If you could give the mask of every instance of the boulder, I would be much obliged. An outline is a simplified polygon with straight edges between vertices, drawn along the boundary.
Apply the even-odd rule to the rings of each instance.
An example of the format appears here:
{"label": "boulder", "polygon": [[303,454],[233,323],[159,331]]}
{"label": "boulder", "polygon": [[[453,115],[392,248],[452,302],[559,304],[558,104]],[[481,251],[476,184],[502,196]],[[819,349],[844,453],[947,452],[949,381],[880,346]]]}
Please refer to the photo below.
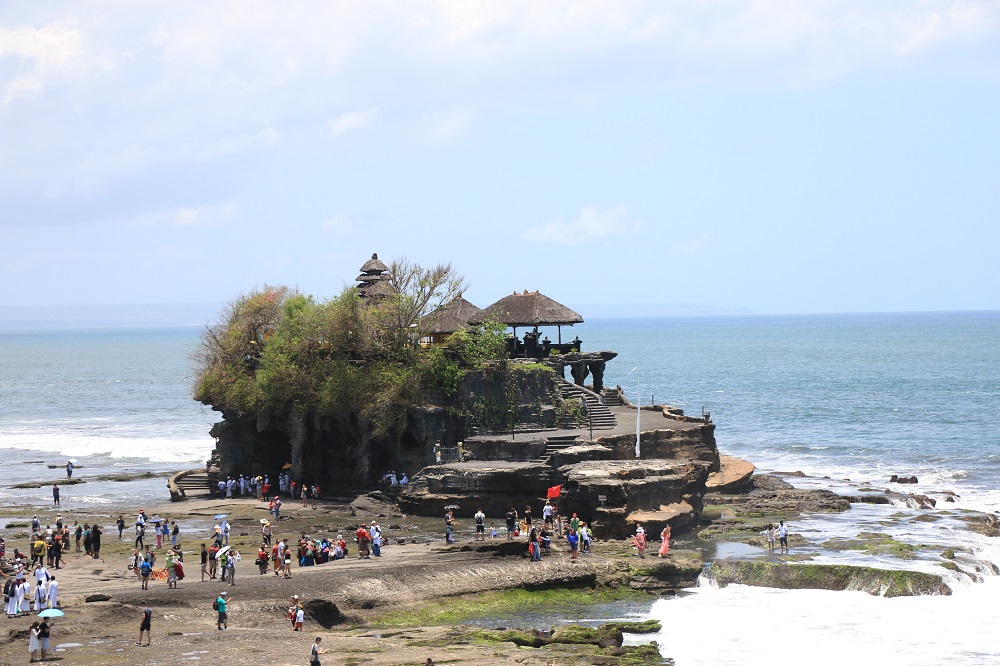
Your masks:
{"label": "boulder", "polygon": [[711,492],[731,493],[738,492],[745,492],[751,488],[751,478],[755,469],[753,463],[734,457],[720,454],[719,459],[720,469],[710,474],[706,482],[706,491]]}
{"label": "boulder", "polygon": [[891,482],[905,484],[917,484],[918,480],[916,476],[900,476],[893,474],[889,481]]}
{"label": "boulder", "polygon": [[587,461],[561,467],[558,472],[564,478],[560,503],[563,515],[568,517],[573,511],[595,528],[595,534],[601,538],[622,538],[634,532],[634,523],[629,523],[630,514],[643,511],[656,512],[665,511],[663,524],[669,522],[681,530],[691,527],[701,512],[701,499],[711,463],[697,461],[673,460],[634,459],[629,460]]}

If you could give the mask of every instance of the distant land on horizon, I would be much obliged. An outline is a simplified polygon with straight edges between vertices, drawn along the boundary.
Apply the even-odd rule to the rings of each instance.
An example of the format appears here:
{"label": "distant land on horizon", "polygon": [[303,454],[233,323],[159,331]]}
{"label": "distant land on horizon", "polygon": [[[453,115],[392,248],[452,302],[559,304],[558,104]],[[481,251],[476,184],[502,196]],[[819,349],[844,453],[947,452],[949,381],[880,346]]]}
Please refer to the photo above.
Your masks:
{"label": "distant land on horizon", "polygon": [[[214,323],[225,303],[173,303],[167,304],[78,305],[54,306],[0,306],[0,331],[30,331],[99,328],[142,328],[200,326]],[[687,317],[832,315],[841,314],[893,314],[893,312],[815,313],[755,313],[747,306],[722,306],[694,303],[668,304],[580,304],[566,304],[581,314],[585,320]]]}

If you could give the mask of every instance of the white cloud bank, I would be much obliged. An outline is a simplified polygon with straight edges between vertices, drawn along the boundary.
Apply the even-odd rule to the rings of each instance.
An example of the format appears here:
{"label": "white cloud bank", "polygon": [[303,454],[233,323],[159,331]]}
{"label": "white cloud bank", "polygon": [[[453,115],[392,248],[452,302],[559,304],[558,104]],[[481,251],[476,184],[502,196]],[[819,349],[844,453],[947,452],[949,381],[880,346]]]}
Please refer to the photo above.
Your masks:
{"label": "white cloud bank", "polygon": [[562,245],[579,245],[602,240],[611,237],[625,236],[642,228],[642,222],[629,222],[626,217],[626,208],[621,206],[602,211],[596,206],[589,206],[584,208],[575,220],[568,222],[556,220],[540,226],[527,229],[522,237],[528,240],[554,243]]}
{"label": "white cloud bank", "polygon": [[351,112],[347,112],[330,119],[327,124],[333,137],[338,137],[346,133],[356,130],[364,129],[370,126],[374,120],[378,112],[377,106],[365,111]]}

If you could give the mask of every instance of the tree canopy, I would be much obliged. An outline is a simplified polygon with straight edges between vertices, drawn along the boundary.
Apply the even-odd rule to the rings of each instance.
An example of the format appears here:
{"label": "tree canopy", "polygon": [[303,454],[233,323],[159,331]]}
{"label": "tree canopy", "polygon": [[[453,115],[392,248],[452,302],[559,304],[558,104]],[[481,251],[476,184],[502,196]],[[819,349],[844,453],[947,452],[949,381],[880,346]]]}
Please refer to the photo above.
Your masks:
{"label": "tree canopy", "polygon": [[239,416],[290,411],[324,414],[351,411],[370,421],[377,436],[397,435],[405,426],[406,408],[426,403],[431,392],[453,396],[465,371],[506,356],[505,325],[489,321],[451,336],[444,345],[425,349],[420,346],[423,316],[460,293],[465,283],[448,265],[426,270],[405,260],[394,261],[387,277],[391,293],[377,299],[362,299],[354,287],[322,302],[287,287],[266,287],[238,296],[224,308],[218,325],[207,328],[195,356],[197,371],[194,399]]}

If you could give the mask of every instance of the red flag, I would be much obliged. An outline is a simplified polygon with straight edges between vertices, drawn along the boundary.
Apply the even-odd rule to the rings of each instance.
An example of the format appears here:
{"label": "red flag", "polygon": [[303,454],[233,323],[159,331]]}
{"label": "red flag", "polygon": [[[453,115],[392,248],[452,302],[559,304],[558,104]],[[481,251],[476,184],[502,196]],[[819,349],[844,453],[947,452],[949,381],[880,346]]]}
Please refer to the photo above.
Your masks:
{"label": "red flag", "polygon": [[547,492],[547,498],[551,499],[560,497],[561,491],[561,485],[557,485],[549,488]]}

